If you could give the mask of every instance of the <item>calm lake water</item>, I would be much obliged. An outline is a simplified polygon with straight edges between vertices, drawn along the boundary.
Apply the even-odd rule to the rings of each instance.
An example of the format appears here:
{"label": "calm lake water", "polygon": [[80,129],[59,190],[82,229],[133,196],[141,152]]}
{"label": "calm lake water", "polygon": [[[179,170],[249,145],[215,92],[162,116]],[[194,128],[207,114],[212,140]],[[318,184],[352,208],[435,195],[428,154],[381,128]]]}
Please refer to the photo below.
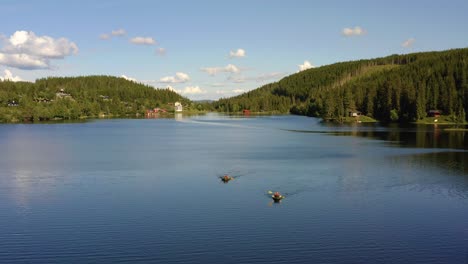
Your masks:
{"label": "calm lake water", "polygon": [[[468,132],[445,132],[442,127],[427,126],[389,127],[374,125],[340,126],[320,124],[317,119],[297,116],[233,117],[209,114],[187,118],[139,120],[99,120],[85,123],[0,125],[0,263],[138,263],[468,263]],[[273,204],[267,191],[280,191],[287,196],[280,204]],[[224,185],[218,177],[226,173],[237,177]]]}

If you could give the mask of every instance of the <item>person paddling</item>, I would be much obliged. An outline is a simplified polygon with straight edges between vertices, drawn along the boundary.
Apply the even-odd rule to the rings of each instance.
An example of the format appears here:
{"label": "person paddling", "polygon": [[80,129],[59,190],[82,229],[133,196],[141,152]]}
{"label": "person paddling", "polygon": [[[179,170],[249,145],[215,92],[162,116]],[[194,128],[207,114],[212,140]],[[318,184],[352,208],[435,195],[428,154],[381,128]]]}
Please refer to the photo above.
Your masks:
{"label": "person paddling", "polygon": [[232,177],[226,174],[222,177],[221,178],[223,182],[227,182],[231,180],[232,179],[234,179]]}
{"label": "person paddling", "polygon": [[278,192],[274,192],[272,196],[272,199],[276,202],[282,201],[281,200],[285,197],[283,196]]}

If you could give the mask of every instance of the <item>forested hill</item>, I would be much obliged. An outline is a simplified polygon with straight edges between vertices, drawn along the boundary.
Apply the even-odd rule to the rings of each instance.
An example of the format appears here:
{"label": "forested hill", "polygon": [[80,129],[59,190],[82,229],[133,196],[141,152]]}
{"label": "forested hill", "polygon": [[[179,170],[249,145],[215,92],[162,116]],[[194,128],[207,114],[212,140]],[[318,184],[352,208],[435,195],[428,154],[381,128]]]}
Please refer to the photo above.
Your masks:
{"label": "forested hill", "polygon": [[413,121],[424,118],[429,110],[441,110],[442,114],[452,116],[454,120],[461,121],[467,120],[465,114],[468,110],[468,48],[436,52],[429,52],[400,55],[394,55],[382,58],[338,63],[311,69],[288,76],[279,81],[238,96],[217,101],[214,106],[217,110],[234,112],[244,109],[248,109],[254,112],[261,111],[275,111],[322,117],[326,119],[340,119],[348,115],[349,111],[358,111],[382,121]]}
{"label": "forested hill", "polygon": [[55,119],[75,119],[85,117],[110,116],[134,116],[143,114],[148,108],[158,107],[171,109],[174,102],[179,101],[184,105],[190,104],[189,100],[168,89],[154,89],[153,87],[116,77],[108,76],[87,76],[85,77],[58,77],[39,79],[34,83],[24,82],[14,82],[6,81],[0,82],[0,122],[41,121]]}

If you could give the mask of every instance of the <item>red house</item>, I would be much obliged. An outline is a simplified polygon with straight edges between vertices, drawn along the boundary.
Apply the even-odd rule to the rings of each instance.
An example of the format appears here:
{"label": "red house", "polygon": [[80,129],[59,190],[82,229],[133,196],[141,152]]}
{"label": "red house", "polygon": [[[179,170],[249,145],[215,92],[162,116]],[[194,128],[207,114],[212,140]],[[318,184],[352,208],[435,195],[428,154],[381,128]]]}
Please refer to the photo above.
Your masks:
{"label": "red house", "polygon": [[250,110],[246,109],[244,109],[243,112],[244,115],[250,115]]}
{"label": "red house", "polygon": [[428,116],[431,117],[440,117],[441,115],[441,111],[439,110],[429,110],[428,112]]}

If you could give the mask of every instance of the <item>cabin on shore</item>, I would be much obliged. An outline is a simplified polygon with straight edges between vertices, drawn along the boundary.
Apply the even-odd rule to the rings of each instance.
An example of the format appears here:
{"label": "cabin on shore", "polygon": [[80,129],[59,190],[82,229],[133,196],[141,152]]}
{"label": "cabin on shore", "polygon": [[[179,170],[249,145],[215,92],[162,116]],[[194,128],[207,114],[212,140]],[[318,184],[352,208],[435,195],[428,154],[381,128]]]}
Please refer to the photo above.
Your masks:
{"label": "cabin on shore", "polygon": [[167,111],[166,109],[160,108],[153,108],[155,109],[150,109],[146,110],[146,117],[157,117],[159,113],[166,113]]}
{"label": "cabin on shore", "polygon": [[182,104],[179,102],[175,102],[174,105],[174,111],[177,112],[182,112],[183,110]]}
{"label": "cabin on shore", "polygon": [[250,115],[251,111],[247,109],[244,109],[243,112],[244,115]]}
{"label": "cabin on shore", "polygon": [[359,111],[355,110],[348,110],[348,116],[351,117],[358,117],[362,115],[363,114]]}
{"label": "cabin on shore", "polygon": [[429,110],[427,114],[430,117],[440,117],[442,112],[443,111],[437,110]]}

